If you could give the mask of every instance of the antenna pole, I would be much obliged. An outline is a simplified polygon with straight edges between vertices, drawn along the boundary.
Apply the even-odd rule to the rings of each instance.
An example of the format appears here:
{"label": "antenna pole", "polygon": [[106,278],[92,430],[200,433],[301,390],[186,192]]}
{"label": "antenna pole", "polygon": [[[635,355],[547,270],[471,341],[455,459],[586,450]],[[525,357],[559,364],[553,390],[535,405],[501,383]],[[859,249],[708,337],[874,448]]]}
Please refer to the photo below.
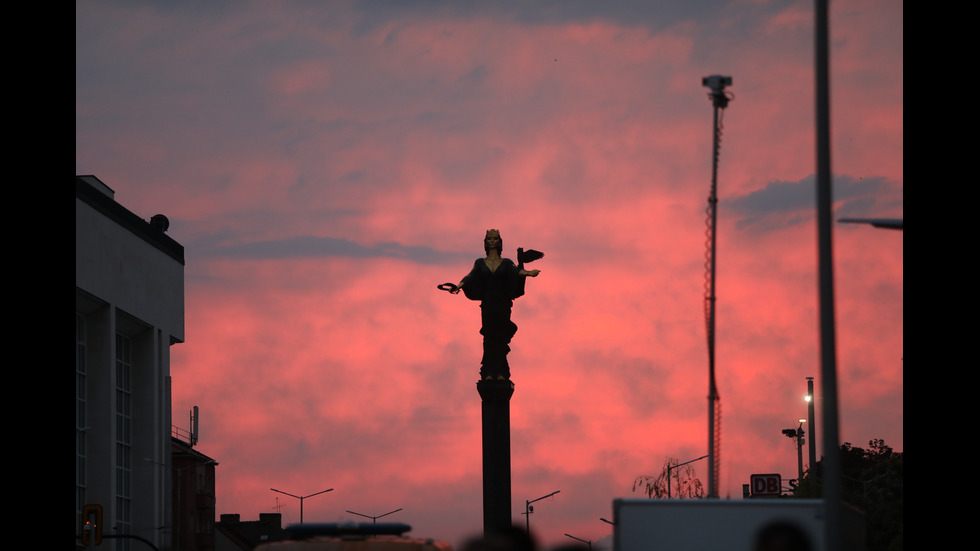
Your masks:
{"label": "antenna pole", "polygon": [[193,406],[191,413],[191,432],[190,443],[192,447],[197,444],[198,440],[199,416],[199,410],[198,406]]}

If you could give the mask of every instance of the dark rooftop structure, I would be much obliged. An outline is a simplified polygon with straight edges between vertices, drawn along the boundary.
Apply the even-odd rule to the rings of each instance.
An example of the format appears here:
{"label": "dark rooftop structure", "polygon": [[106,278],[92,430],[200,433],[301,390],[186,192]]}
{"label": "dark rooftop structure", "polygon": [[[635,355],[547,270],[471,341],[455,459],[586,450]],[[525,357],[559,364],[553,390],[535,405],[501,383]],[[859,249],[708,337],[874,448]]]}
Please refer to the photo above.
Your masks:
{"label": "dark rooftop structure", "polygon": [[215,551],[228,551],[251,550],[260,544],[272,541],[279,541],[285,539],[285,532],[282,527],[282,517],[280,513],[260,513],[258,521],[240,521],[240,514],[222,514],[219,521],[215,526]]}

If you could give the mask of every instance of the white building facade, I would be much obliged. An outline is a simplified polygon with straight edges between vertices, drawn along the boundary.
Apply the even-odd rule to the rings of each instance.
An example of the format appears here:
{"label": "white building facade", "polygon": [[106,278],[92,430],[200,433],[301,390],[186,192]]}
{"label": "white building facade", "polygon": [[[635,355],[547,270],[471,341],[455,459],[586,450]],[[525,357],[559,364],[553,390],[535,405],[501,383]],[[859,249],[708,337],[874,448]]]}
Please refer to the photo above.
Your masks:
{"label": "white building facade", "polygon": [[[85,505],[101,505],[103,535],[138,537],[162,550],[171,548],[172,524],[171,489],[171,435],[170,346],[184,341],[184,248],[164,233],[169,222],[158,214],[149,223],[115,202],[113,190],[93,176],[76,176],[76,535],[81,533]],[[145,544],[126,538],[105,538],[99,549],[146,549]]]}

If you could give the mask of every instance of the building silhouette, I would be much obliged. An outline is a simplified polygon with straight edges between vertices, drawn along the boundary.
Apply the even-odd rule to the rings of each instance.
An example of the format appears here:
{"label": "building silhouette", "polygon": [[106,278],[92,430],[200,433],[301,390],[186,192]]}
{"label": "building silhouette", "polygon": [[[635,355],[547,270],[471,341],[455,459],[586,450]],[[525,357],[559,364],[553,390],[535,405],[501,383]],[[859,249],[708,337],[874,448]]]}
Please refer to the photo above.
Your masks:
{"label": "building silhouette", "polygon": [[285,539],[285,532],[282,526],[282,517],[280,513],[259,513],[259,521],[242,521],[239,514],[221,514],[220,521],[216,524],[215,543],[215,551],[249,551],[261,544]]}
{"label": "building silhouette", "polygon": [[146,221],[116,202],[113,191],[95,176],[76,176],[76,506],[75,533],[80,535],[87,505],[101,507],[103,541],[99,549],[146,549],[146,545],[130,538],[140,538],[160,549],[173,549],[173,483],[170,346],[184,341],[184,248],[165,234],[169,223],[161,214]]}
{"label": "building silhouette", "polygon": [[179,551],[215,551],[215,518],[216,506],[215,471],[216,461],[193,448],[194,439],[185,440],[175,435],[172,439],[172,453],[173,469],[172,474],[173,534],[174,550]]}

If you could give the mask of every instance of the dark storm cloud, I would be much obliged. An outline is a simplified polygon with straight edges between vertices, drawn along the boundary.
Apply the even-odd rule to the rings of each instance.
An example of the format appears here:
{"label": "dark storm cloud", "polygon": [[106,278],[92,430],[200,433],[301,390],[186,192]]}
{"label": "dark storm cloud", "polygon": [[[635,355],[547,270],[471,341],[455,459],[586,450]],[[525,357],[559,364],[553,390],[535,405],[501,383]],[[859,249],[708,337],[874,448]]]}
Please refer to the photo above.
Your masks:
{"label": "dark storm cloud", "polygon": [[[773,230],[783,228],[812,219],[815,215],[816,193],[815,175],[812,174],[798,181],[772,181],[763,188],[725,203],[720,209],[733,210],[740,218],[736,225],[742,229]],[[884,215],[902,207],[902,190],[896,184],[881,177],[855,178],[845,175],[840,175],[833,178],[834,217],[854,216],[863,217]]]}
{"label": "dark storm cloud", "polygon": [[211,249],[210,256],[221,257],[236,257],[252,259],[274,259],[312,257],[387,258],[398,258],[409,259],[418,263],[439,265],[469,259],[470,254],[442,251],[425,246],[407,245],[395,242],[385,242],[372,245],[363,245],[346,239],[311,236],[299,236],[290,238],[231,245],[218,245]]}
{"label": "dark storm cloud", "polygon": [[620,0],[616,2],[597,2],[593,0],[551,0],[532,2],[517,0],[501,0],[486,2],[446,2],[439,0],[417,0],[408,2],[400,0],[381,0],[373,2],[361,2],[353,4],[352,9],[364,17],[357,29],[362,32],[386,21],[402,21],[416,17],[469,18],[483,16],[503,18],[526,24],[562,24],[572,22],[606,21],[625,26],[647,26],[654,30],[666,28],[678,22],[703,14],[706,8],[723,6],[724,2],[713,0],[705,0],[690,2],[662,3],[657,6],[657,10],[650,10],[649,0]]}

